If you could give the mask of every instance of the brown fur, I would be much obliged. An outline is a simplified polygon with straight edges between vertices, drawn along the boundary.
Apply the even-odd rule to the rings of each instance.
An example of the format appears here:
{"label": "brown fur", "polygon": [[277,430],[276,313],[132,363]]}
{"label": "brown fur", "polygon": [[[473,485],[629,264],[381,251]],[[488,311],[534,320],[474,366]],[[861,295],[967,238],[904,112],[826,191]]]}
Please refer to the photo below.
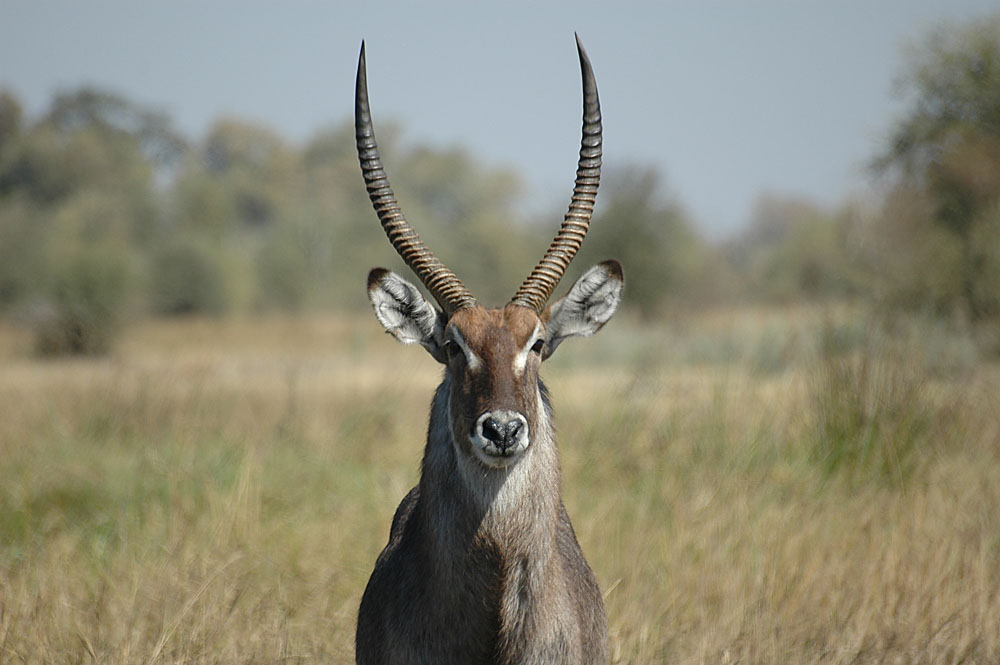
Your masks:
{"label": "brown fur", "polygon": [[[468,308],[457,311],[446,324],[445,340],[452,326],[483,364],[474,370],[460,353],[447,361],[445,376],[434,396],[420,482],[402,501],[394,518],[388,543],[379,557],[361,603],[356,644],[357,663],[364,665],[407,664],[499,664],[607,663],[607,627],[602,597],[594,576],[582,554],[560,496],[560,474],[548,400],[538,376],[541,354],[529,353],[523,372],[516,375],[512,361],[528,344],[541,320],[533,310],[513,304],[501,309]],[[469,435],[480,413],[500,408],[519,412],[526,417],[531,441],[522,456],[508,467],[489,468],[473,455]]]}

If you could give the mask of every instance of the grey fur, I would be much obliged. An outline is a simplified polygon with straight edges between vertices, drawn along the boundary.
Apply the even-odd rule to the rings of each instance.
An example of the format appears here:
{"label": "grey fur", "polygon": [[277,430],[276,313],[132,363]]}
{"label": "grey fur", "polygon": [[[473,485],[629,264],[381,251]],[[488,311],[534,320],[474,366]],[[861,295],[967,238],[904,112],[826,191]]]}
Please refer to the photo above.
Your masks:
{"label": "grey fur", "polygon": [[[357,662],[361,665],[472,664],[578,664],[607,663],[607,625],[602,596],[593,573],[584,558],[559,495],[560,478],[547,395],[540,384],[546,431],[538,432],[525,458],[509,469],[461,468],[477,462],[458,459],[449,424],[448,401],[451,380],[447,376],[435,393],[420,482],[403,500],[394,516],[388,544],[379,557],[361,603],[356,644]],[[467,484],[468,473],[476,473],[481,482],[473,492]]]}
{"label": "grey fur", "polygon": [[[531,426],[530,443],[520,458],[508,466],[487,466],[469,449],[468,415],[450,405],[472,385],[456,381],[442,346],[444,320],[407,280],[379,268],[369,276],[369,295],[381,323],[401,341],[421,344],[446,366],[445,376],[434,395],[419,484],[403,499],[393,519],[388,543],[379,557],[360,604],[355,655],[359,665],[513,665],[606,664],[608,660],[606,615],[600,588],[582,553],[561,499],[561,478],[549,399],[543,383],[534,377],[513,387],[523,398],[523,415]],[[587,271],[563,298],[533,322],[536,332],[546,323],[544,359],[567,336],[588,336],[605,324],[619,304],[624,278],[619,263],[607,261]],[[478,396],[494,398],[499,376],[490,374]],[[499,320],[502,312],[480,310],[454,315]],[[534,358],[530,376],[537,377],[539,357]],[[514,355],[507,355],[498,367],[508,366]],[[532,337],[526,335],[517,343],[529,345]],[[497,371],[484,365],[480,372]]]}

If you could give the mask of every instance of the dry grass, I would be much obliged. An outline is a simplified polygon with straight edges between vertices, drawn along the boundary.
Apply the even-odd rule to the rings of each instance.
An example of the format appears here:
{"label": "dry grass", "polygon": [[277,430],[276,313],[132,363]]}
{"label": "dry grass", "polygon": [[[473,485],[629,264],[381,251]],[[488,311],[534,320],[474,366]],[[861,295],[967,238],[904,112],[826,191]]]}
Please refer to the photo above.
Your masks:
{"label": "dry grass", "polygon": [[[855,367],[873,352],[847,309],[829,313],[845,340],[830,359],[820,354],[824,318],[820,313],[796,310],[715,314],[666,329],[636,328],[619,321],[595,339],[567,343],[547,369],[561,438],[566,500],[584,550],[606,591],[615,663],[1000,663],[1000,368],[962,362],[945,372],[923,359],[929,343],[918,334],[893,337],[872,367],[889,366],[903,386],[866,392],[860,430],[899,437],[883,413],[923,418],[905,474],[866,473],[864,463],[831,468],[824,456],[824,405],[837,404],[835,367]],[[0,663],[352,663],[355,610],[396,504],[416,478],[428,403],[440,369],[417,349],[399,347],[365,318],[165,323],[136,326],[113,358],[44,362],[29,358],[30,341],[17,331],[0,328]]]}

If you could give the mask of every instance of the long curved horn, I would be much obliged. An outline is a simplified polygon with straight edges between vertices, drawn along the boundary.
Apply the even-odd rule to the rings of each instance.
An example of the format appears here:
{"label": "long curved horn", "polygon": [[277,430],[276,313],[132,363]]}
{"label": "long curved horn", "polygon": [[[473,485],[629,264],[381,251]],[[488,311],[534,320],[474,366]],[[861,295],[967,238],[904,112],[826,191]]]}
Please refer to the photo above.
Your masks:
{"label": "long curved horn", "polygon": [[576,38],[582,75],[584,108],[581,146],[574,192],[569,207],[559,231],[541,260],[521,286],[512,299],[512,303],[530,307],[540,313],[581,245],[588,230],[599,184],[602,152],[602,127],[600,106],[596,82],[589,59],[577,34]]}
{"label": "long curved horn", "polygon": [[375,137],[368,99],[365,51],[365,45],[362,41],[357,73],[355,101],[355,123],[357,148],[362,171],[369,197],[390,242],[406,263],[420,279],[446,313],[450,314],[459,309],[475,306],[476,300],[455,274],[437,259],[406,220],[397,202],[382,164]]}

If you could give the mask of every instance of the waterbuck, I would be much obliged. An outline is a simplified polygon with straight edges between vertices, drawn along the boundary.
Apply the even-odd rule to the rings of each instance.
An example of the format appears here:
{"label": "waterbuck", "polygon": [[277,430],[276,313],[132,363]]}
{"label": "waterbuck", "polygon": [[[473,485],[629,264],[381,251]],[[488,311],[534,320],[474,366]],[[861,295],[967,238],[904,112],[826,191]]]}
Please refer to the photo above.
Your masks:
{"label": "waterbuck", "polygon": [[364,43],[358,63],[355,110],[357,147],[368,194],[391,243],[441,307],[427,301],[413,284],[386,269],[376,268],[368,274],[368,293],[377,317],[388,332],[404,344],[420,343],[446,370],[433,399],[420,481],[400,503],[392,522],[388,543],[378,558],[359,608],[355,655],[359,664],[587,664],[608,662],[606,617],[601,592],[580,548],[560,496],[560,472],[549,400],[538,369],[566,337],[592,335],[610,319],[619,303],[625,278],[617,260],[604,261],[586,271],[563,298],[545,306],[587,233],[600,177],[602,130],[598,93],[589,59],[577,39],[584,94],[583,136],[573,197],[556,239],[507,305],[498,309],[484,309],[453,273],[433,255],[405,219],[391,189],[378,151],[369,110]]}

